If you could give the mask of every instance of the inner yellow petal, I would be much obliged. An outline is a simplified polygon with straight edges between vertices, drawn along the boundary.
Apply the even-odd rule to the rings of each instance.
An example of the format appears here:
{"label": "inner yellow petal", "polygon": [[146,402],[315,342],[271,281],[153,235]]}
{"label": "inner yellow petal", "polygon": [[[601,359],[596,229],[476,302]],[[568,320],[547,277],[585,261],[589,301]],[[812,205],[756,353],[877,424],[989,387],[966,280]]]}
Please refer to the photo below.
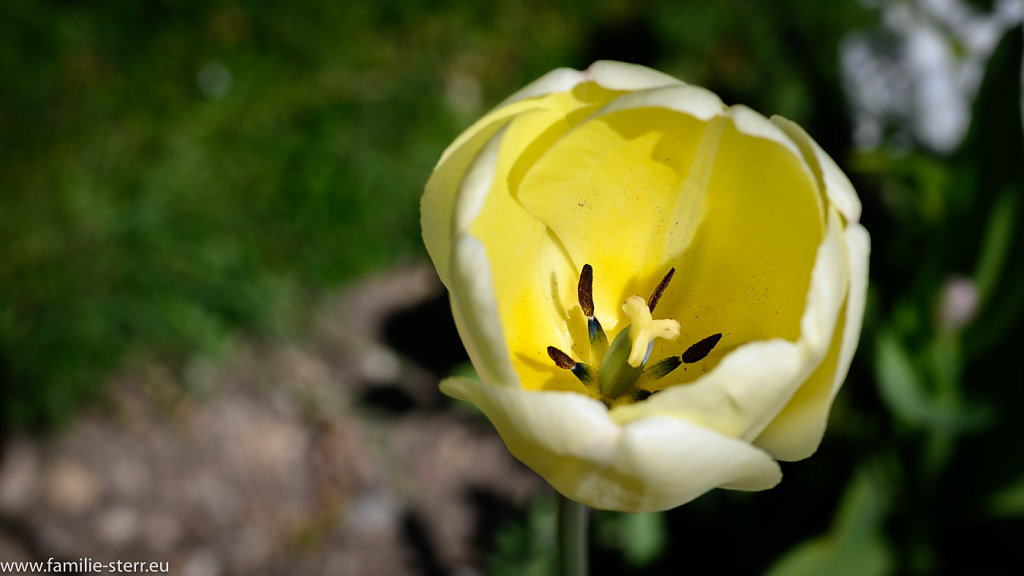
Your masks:
{"label": "inner yellow petal", "polygon": [[[680,321],[680,337],[676,342],[656,341],[652,360],[680,354],[688,346],[714,333],[724,334],[717,348],[698,365],[684,366],[658,382],[663,386],[692,380],[711,367],[732,348],[749,341],[776,338],[797,339],[815,254],[824,232],[814,177],[790,148],[769,138],[742,133],[728,115],[705,122],[679,112],[654,107],[620,110],[590,119],[557,140],[512,189],[526,210],[553,230],[574,270],[589,262],[594,267],[594,298],[596,314],[611,335],[627,321],[620,306],[630,294],[649,294],[671,266],[678,272],[659,304],[659,316]],[[564,305],[571,308],[575,296],[569,292]]]}
{"label": "inner yellow petal", "polygon": [[546,352],[547,346],[555,346],[570,353],[574,358],[586,360],[588,352],[585,320],[575,303],[576,286],[579,270],[573,268],[562,247],[544,223],[524,209],[509,191],[509,183],[516,181],[546,149],[576,122],[619,94],[590,83],[579,86],[574,91],[543,96],[543,105],[518,116],[509,123],[503,135],[492,187],[470,229],[471,233],[484,244],[490,264],[497,305],[512,362],[526,389],[585,390],[571,372],[554,367]]}
{"label": "inner yellow petal", "polygon": [[650,293],[669,268],[662,249],[675,226],[672,218],[678,203],[684,201],[682,190],[705,130],[705,123],[686,115],[659,108],[641,108],[618,111],[594,118],[563,136],[532,168],[513,191],[527,210],[549,226],[563,244],[573,263],[580,269],[586,262],[594,267],[594,297],[596,314],[612,335],[624,319],[621,305],[629,295]]}
{"label": "inner yellow petal", "polygon": [[678,269],[674,281],[659,305],[660,314],[680,320],[681,334],[676,346],[657,342],[652,357],[661,358],[717,332],[724,334],[716,349],[695,367],[683,366],[658,383],[663,386],[694,380],[735,347],[750,341],[782,338],[795,342],[800,336],[800,325],[817,250],[825,234],[814,177],[790,150],[777,142],[743,134],[730,122],[725,124],[704,197],[705,214],[688,247],[671,262]]}

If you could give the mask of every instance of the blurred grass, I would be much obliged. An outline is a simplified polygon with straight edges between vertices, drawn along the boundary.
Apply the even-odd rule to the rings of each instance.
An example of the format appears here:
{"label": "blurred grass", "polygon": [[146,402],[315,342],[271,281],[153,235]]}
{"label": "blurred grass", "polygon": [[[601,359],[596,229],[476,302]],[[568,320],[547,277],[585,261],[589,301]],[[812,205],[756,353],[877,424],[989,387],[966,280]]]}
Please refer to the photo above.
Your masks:
{"label": "blurred grass", "polygon": [[[416,45],[435,40],[405,33],[410,30],[437,37],[443,28],[402,26],[398,15],[359,9],[362,4],[322,3],[301,8],[195,2],[91,3],[12,2],[0,7],[0,33],[5,39],[0,64],[5,84],[0,91],[3,197],[0,213],[0,347],[3,419],[8,428],[52,424],[68,416],[97,386],[102,374],[127,353],[157,351],[178,355],[215,348],[239,328],[276,335],[297,320],[295,306],[316,292],[374,268],[419,255],[418,198],[424,178],[458,122],[442,103],[443,79],[430,73],[440,66]],[[205,94],[196,76],[220,70],[220,84]]]}

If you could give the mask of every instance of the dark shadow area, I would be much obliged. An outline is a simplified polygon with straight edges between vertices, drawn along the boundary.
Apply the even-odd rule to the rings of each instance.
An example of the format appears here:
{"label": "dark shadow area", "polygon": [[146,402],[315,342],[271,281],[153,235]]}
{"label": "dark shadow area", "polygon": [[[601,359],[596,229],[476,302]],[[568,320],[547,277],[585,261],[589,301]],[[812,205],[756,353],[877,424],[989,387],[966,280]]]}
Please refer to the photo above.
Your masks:
{"label": "dark shadow area", "polygon": [[[473,545],[475,551],[495,550],[495,539],[500,529],[509,522],[520,523],[524,521],[524,512],[521,508],[513,506],[506,498],[480,487],[472,487],[466,496],[475,511],[475,519]],[[477,565],[489,568],[486,557],[477,561]]]}
{"label": "dark shadow area", "polygon": [[436,297],[394,315],[387,320],[384,327],[384,342],[403,356],[410,359],[440,378],[450,375],[454,368],[469,361],[459,337],[452,315],[447,293],[446,291]]}
{"label": "dark shadow area", "polygon": [[958,526],[943,535],[945,542],[941,566],[936,566],[934,574],[938,576],[954,576],[964,574],[982,574],[996,576],[1009,576],[1020,574],[1024,564],[1024,549],[1021,544],[1024,540],[1024,520],[1009,518],[998,520],[976,518]]}
{"label": "dark shadow area", "polygon": [[630,11],[607,19],[599,26],[592,31],[588,39],[580,67],[585,67],[596,60],[616,60],[651,66],[655,65],[662,51],[649,19],[635,12]]}
{"label": "dark shadow area", "polygon": [[413,567],[418,568],[420,576],[446,576],[446,572],[440,563],[429,535],[430,530],[415,513],[406,513],[402,522],[402,534],[405,540],[409,543],[414,555]]}
{"label": "dark shadow area", "polygon": [[409,413],[417,408],[417,401],[407,392],[396,385],[376,385],[368,388],[359,398],[360,404],[368,408],[393,416],[397,416]]}

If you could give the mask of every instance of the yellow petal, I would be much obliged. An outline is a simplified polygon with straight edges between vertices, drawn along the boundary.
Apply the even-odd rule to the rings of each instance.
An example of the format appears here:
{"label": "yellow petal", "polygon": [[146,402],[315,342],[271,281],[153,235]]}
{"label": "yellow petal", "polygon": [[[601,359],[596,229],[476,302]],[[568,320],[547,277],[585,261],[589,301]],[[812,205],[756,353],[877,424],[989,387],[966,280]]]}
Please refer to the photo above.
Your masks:
{"label": "yellow petal", "polygon": [[[521,113],[511,120],[494,139],[496,150],[479,156],[465,178],[455,210],[455,229],[472,235],[485,247],[494,291],[494,299],[503,329],[508,356],[525,387],[532,389],[568,390],[583,392],[582,384],[569,372],[555,369],[546,353],[547,346],[553,346],[569,351],[578,358],[587,353],[586,325],[573,306],[578,269],[573,267],[560,244],[555,242],[546,226],[523,208],[509,192],[509,186],[529,167],[531,159],[542,153],[569,128],[568,115],[578,113],[585,114],[617,95],[589,82],[579,86],[571,93],[550,96],[550,106]],[[453,300],[462,297],[457,290],[452,290]]]}
{"label": "yellow petal", "polygon": [[805,458],[815,451],[823,436],[831,403],[833,398],[833,382],[837,372],[837,367],[842,341],[842,332],[845,326],[845,314],[835,326],[835,336],[828,352],[817,368],[799,387],[782,410],[753,442],[777,459],[791,461]]}
{"label": "yellow petal", "polygon": [[669,414],[715,430],[723,434],[751,441],[760,434],[786,405],[802,383],[822,361],[827,352],[841,309],[847,281],[845,240],[838,215],[832,209],[827,237],[817,251],[816,261],[806,299],[808,304],[800,323],[806,331],[795,343],[780,339],[750,342],[728,352],[714,369],[694,381],[669,388],[638,404],[616,406],[611,416],[618,422],[623,423],[657,414]]}
{"label": "yellow petal", "polygon": [[[622,108],[621,101],[634,97],[648,105],[652,101],[628,94],[559,139],[522,179],[517,194],[524,207],[553,231],[577,269],[587,262],[594,267],[596,314],[612,333],[625,320],[617,306],[632,294],[648,294],[671,266],[680,272],[658,306],[662,315],[680,320],[681,334],[678,343],[656,343],[654,358],[680,354],[684,347],[713,333],[724,333],[718,349],[702,364],[712,367],[728,350],[746,342],[780,337],[793,341],[798,339],[811,270],[823,230],[820,199],[814,177],[793,143],[773,124],[744,108],[733,108],[705,123],[700,117],[715,110],[710,100],[695,98],[693,115],[664,107]],[[700,374],[677,369],[664,385],[692,380]],[[659,90],[663,93],[687,90],[679,87]]]}
{"label": "yellow petal", "polygon": [[[492,267],[493,257],[509,257],[503,243],[486,237],[482,239],[473,233],[474,224],[484,212],[497,210],[507,212],[503,228],[504,240],[514,246],[529,246],[531,251],[522,255],[556,268],[559,254],[542,250],[542,246],[550,246],[550,242],[545,242],[545,231],[542,225],[504,197],[491,194],[496,174],[507,172],[507,160],[502,163],[502,153],[510,141],[507,135],[516,133],[518,118],[499,132],[484,146],[467,170],[461,183],[453,210],[453,237],[449,291],[456,325],[473,363],[483,380],[493,385],[521,387],[524,374],[516,369],[509,354],[509,335],[515,342],[517,326],[503,319],[498,297],[498,283],[516,281],[500,268]],[[533,309],[533,313],[553,324],[551,311]],[[540,277],[540,268],[526,267],[526,275],[532,278]],[[550,117],[552,112],[535,110],[525,117]],[[553,374],[564,377],[567,390],[577,385],[561,371]],[[541,252],[551,255],[552,259],[538,258]],[[493,242],[489,248],[484,242],[489,239]]]}
{"label": "yellow petal", "polygon": [[744,490],[763,490],[773,486],[782,478],[777,463],[761,450],[749,444],[674,418],[655,417],[620,426],[611,421],[607,409],[598,401],[580,394],[557,392],[533,392],[488,386],[476,381],[456,378],[445,380],[441,387],[445,393],[476,404],[492,422],[511,453],[543,477],[560,492],[570,498],[596,508],[632,512],[644,512],[669,509],[685,503],[716,487]]}
{"label": "yellow petal", "polygon": [[661,248],[673,227],[667,216],[674,213],[677,204],[687,200],[679,195],[706,128],[703,122],[686,114],[659,108],[630,108],[599,115],[578,126],[558,140],[524,177],[514,192],[527,210],[551,229],[577,269],[588,263],[594,267],[594,301],[597,314],[607,329],[614,333],[624,319],[620,306],[631,295],[649,293],[669,268]]}
{"label": "yellow petal", "polygon": [[449,268],[452,245],[454,207],[463,176],[482,148],[511,118],[523,110],[532,107],[532,103],[524,103],[516,108],[510,107],[495,110],[477,122],[448,147],[428,180],[421,202],[421,226],[425,246],[443,283],[449,286]]}
{"label": "yellow petal", "polygon": [[[566,114],[578,109],[593,109],[605,102],[602,89],[590,90],[578,85],[586,80],[583,72],[562,68],[549,73],[525,87],[496,107],[461,134],[443,153],[427,182],[421,202],[421,225],[425,245],[442,281],[447,287],[449,280],[449,260],[451,249],[453,207],[464,174],[486,143],[514,117],[533,110],[554,110]],[[591,102],[589,98],[599,98],[598,102]]]}
{"label": "yellow petal", "polygon": [[455,323],[471,360],[481,378],[492,385],[520,387],[520,377],[509,360],[503,330],[498,314],[488,262],[483,245],[472,236],[460,234],[453,245],[452,286],[450,299]]}
{"label": "yellow petal", "polygon": [[680,320],[681,333],[676,345],[656,344],[653,357],[667,356],[714,333],[724,334],[717,347],[697,368],[677,370],[661,382],[665,387],[695,380],[737,346],[754,341],[781,338],[794,342],[799,339],[812,270],[824,232],[821,202],[814,176],[784,134],[762,117],[744,108],[732,107],[724,122],[702,202],[704,216],[687,247],[672,263],[679,272],[659,305],[660,314]]}
{"label": "yellow petal", "polygon": [[[514,305],[509,309],[507,296],[526,285],[538,295],[557,288],[542,284],[543,270],[556,270],[564,266],[562,256],[547,239],[545,227],[522,210],[506,195],[492,195],[496,174],[508,172],[507,162],[502,163],[502,151],[509,146],[508,134],[515,135],[518,119],[496,135],[481,151],[465,174],[453,211],[454,241],[451,254],[450,295],[456,325],[473,363],[483,380],[494,385],[521,387],[524,382],[561,378],[552,388],[581,390],[578,382],[566,371],[553,371],[549,361],[541,357],[547,345],[564,346],[569,336],[558,338],[559,326],[568,324],[556,322],[557,312],[545,304],[553,299],[531,298],[517,309]],[[509,346],[518,345],[524,334],[533,338],[547,338],[549,343],[540,348],[529,366],[542,375],[536,378],[527,370],[514,365]],[[499,212],[504,214],[499,231],[492,226],[476,233],[477,221]],[[503,267],[491,266],[496,257],[500,263],[508,260],[523,274],[516,276]],[[532,330],[541,330],[542,336],[534,336]],[[535,116],[545,116],[544,112],[533,111]],[[506,296],[504,311],[501,296]]]}
{"label": "yellow petal", "polygon": [[850,282],[844,311],[835,328],[835,334],[828,354],[815,372],[799,389],[783,410],[758,437],[755,443],[778,459],[792,461],[808,457],[815,452],[824,434],[831,405],[848,372],[859,337],[862,317],[866,300],[869,239],[865,230],[859,224],[854,224],[845,231],[846,252],[850,273]]}

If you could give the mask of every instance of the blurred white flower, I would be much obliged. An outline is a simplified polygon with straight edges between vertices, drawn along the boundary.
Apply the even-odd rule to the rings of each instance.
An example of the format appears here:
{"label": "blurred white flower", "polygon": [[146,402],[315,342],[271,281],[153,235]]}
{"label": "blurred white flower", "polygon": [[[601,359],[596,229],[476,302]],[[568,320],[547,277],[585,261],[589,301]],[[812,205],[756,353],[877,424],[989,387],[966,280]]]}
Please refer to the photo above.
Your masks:
{"label": "blurred white flower", "polygon": [[950,152],[958,146],[969,126],[971,106],[983,75],[986,62],[1004,33],[1022,20],[1024,4],[1018,0],[998,0],[990,14],[982,13],[961,0],[914,0],[900,3],[879,2],[883,24],[878,28],[858,31],[845,39],[840,49],[844,83],[852,108],[855,144],[868,148],[877,147],[886,138],[886,129],[896,129],[897,138],[912,136],[925,145],[939,152]]}

